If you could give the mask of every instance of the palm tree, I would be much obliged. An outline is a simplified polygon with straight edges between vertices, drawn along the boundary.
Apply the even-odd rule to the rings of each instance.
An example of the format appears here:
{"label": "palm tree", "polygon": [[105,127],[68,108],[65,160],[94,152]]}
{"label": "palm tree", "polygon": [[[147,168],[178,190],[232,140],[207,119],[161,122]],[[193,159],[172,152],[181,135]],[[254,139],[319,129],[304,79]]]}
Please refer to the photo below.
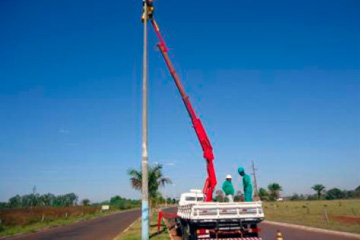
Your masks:
{"label": "palm tree", "polygon": [[81,202],[82,205],[85,206],[89,206],[90,204],[90,200],[88,199],[83,199]]}
{"label": "palm tree", "polygon": [[[160,187],[164,187],[167,184],[171,184],[172,182],[168,177],[164,176],[162,170],[163,166],[160,164],[155,164],[153,165],[148,167],[148,184],[149,198],[153,203],[156,199],[158,195],[158,191]],[[142,187],[142,173],[141,168],[139,171],[134,169],[130,169],[129,168],[128,173],[130,177],[131,186],[135,189],[141,191]]]}
{"label": "palm tree", "polygon": [[321,184],[317,184],[313,186],[312,189],[317,192],[318,199],[320,199],[323,192],[324,192],[325,188],[326,187]]}
{"label": "palm tree", "polygon": [[277,183],[272,183],[268,185],[268,189],[270,192],[270,194],[271,200],[275,200],[279,198],[280,194],[280,191],[282,191],[282,187]]}

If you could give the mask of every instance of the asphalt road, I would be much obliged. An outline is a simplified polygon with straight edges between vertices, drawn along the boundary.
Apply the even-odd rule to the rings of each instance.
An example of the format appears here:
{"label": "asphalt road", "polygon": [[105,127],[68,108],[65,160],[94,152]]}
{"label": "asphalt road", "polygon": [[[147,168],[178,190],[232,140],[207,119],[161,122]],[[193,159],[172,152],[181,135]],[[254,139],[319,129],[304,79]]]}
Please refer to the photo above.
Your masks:
{"label": "asphalt road", "polygon": [[[359,237],[349,237],[341,235],[337,235],[328,233],[324,233],[295,228],[289,227],[281,227],[273,225],[269,223],[264,222],[264,223],[259,224],[259,228],[261,229],[260,236],[263,240],[276,240],[277,229],[283,234],[283,239],[286,240],[360,240],[360,234]],[[170,209],[166,209],[166,211],[172,213],[176,213],[176,208],[172,208]],[[179,237],[174,239],[180,239]]]}
{"label": "asphalt road", "polygon": [[130,211],[122,212],[86,221],[66,226],[53,228],[36,233],[11,237],[5,238],[3,240],[112,240],[129,226],[133,222],[140,216],[140,210],[134,210]]}

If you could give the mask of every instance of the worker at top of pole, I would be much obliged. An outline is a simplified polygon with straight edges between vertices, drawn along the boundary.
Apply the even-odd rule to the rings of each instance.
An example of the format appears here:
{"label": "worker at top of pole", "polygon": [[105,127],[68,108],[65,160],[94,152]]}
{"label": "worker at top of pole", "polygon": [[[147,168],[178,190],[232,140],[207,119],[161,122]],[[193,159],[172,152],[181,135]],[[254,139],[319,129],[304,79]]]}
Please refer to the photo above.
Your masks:
{"label": "worker at top of pole", "polygon": [[225,180],[222,186],[222,190],[224,191],[227,198],[228,198],[229,202],[233,202],[234,188],[232,182],[232,177],[231,175],[227,175]]}
{"label": "worker at top of pole", "polygon": [[[143,4],[144,6],[146,1],[147,7],[147,14],[148,16],[146,18],[147,20],[152,19],[154,11],[154,9],[153,0],[143,0]],[[143,12],[141,20],[143,23],[145,20],[145,12],[143,8]]]}
{"label": "worker at top of pole", "polygon": [[243,187],[244,189],[244,194],[245,202],[249,202],[253,201],[253,189],[251,181],[251,177],[247,174],[246,174],[244,169],[243,167],[239,167],[238,170],[239,175],[242,176]]}

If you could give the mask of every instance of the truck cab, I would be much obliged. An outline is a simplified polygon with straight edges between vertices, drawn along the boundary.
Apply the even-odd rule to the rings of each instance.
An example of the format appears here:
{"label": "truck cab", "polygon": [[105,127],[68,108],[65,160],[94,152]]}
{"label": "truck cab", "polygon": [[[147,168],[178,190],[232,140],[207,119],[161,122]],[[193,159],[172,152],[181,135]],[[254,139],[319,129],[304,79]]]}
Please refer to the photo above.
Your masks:
{"label": "truck cab", "polygon": [[193,189],[189,191],[191,192],[181,194],[180,200],[179,202],[179,206],[182,206],[190,204],[195,204],[199,202],[203,202],[205,198],[205,196],[202,192],[201,190]]}

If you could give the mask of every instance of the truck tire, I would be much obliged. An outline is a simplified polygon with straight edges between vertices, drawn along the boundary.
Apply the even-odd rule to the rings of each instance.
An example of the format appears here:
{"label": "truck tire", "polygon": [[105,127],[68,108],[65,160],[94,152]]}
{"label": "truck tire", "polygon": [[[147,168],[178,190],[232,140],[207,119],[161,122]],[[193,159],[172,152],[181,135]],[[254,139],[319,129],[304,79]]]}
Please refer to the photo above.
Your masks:
{"label": "truck tire", "polygon": [[[250,234],[249,232],[249,237],[258,237],[258,232],[251,232]],[[250,227],[250,229],[257,229],[257,224],[251,224]]]}
{"label": "truck tire", "polygon": [[178,236],[182,236],[182,232],[181,227],[177,226],[179,227],[176,227],[176,235]]}
{"label": "truck tire", "polygon": [[188,224],[185,222],[181,221],[180,224],[182,240],[189,240],[189,232],[186,230],[188,230],[187,227]]}
{"label": "truck tire", "polygon": [[182,233],[181,220],[177,218],[176,217],[175,222],[176,235],[180,237],[182,236]]}
{"label": "truck tire", "polygon": [[182,240],[196,240],[198,239],[196,233],[196,229],[192,227],[190,223],[185,222],[181,222],[181,226]]}
{"label": "truck tire", "polygon": [[198,240],[196,228],[192,225],[190,223],[189,228],[190,236],[190,240]]}

